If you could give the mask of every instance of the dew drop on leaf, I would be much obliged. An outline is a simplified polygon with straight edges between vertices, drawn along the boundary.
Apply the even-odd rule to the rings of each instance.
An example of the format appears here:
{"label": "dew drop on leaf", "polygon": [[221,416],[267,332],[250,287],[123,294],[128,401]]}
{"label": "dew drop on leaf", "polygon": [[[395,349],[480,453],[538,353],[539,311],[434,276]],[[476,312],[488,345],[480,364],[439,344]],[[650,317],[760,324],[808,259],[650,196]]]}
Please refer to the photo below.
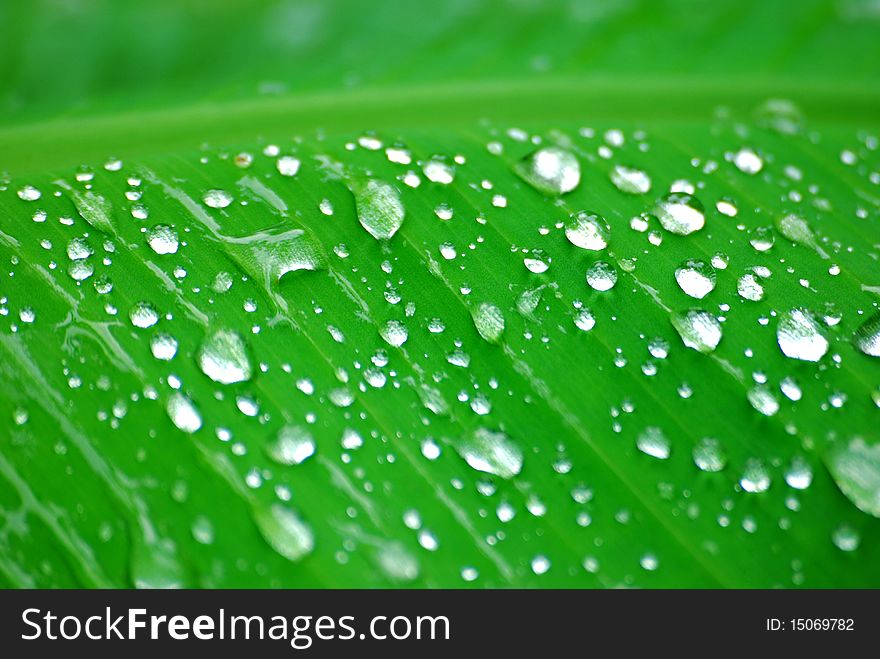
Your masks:
{"label": "dew drop on leaf", "polygon": [[836,484],[857,508],[870,515],[880,518],[880,445],[869,446],[862,438],[854,438],[846,444],[832,446],[829,452],[827,463]]}
{"label": "dew drop on leaf", "polygon": [[315,542],[312,530],[295,512],[278,503],[267,506],[255,504],[253,508],[253,518],[261,534],[271,548],[284,558],[294,562],[298,561],[309,554],[314,550]]}
{"label": "dew drop on leaf", "polygon": [[703,353],[709,353],[716,349],[722,338],[722,328],[716,317],[707,311],[699,309],[690,309],[690,310],[673,314],[670,320],[679,334],[685,346]]}
{"label": "dew drop on leaf", "polygon": [[651,179],[645,172],[641,170],[620,165],[616,165],[610,172],[610,179],[617,189],[627,194],[638,195],[645,194],[651,190]]}
{"label": "dew drop on leaf", "polygon": [[203,200],[204,204],[211,208],[222,209],[227,207],[233,202],[233,197],[226,191],[217,189],[213,189],[207,191],[203,196]]}
{"label": "dew drop on leaf", "polygon": [[246,343],[238,332],[221,328],[213,331],[206,336],[198,351],[198,362],[202,372],[215,382],[222,384],[231,384],[249,380],[252,375],[252,367]]}
{"label": "dew drop on leaf", "polygon": [[390,345],[397,347],[401,346],[408,340],[408,331],[406,327],[401,321],[395,320],[388,320],[380,329],[380,336]]}
{"label": "dew drop on leaf", "polygon": [[877,312],[863,323],[856,331],[853,338],[854,345],[863,353],[870,356],[880,357],[880,312]]}
{"label": "dew drop on leaf", "polygon": [[656,208],[656,214],[663,228],[672,233],[679,235],[688,235],[702,229],[705,224],[704,210],[701,202],[690,194],[678,192],[673,192],[659,201]]}
{"label": "dew drop on leaf", "polygon": [[777,326],[777,341],[780,348],[787,357],[804,361],[817,362],[828,352],[829,343],[820,326],[811,313],[804,309],[797,308],[785,312],[780,316]]}
{"label": "dew drop on leaf", "polygon": [[683,292],[692,297],[698,299],[703,298],[714,290],[716,283],[716,274],[713,267],[701,261],[690,259],[675,269],[675,278]]}
{"label": "dew drop on leaf", "polygon": [[695,465],[702,471],[714,473],[721,471],[726,468],[727,462],[726,453],[721,444],[716,438],[706,437],[700,440],[693,448],[692,455]]}
{"label": "dew drop on leaf", "polygon": [[515,171],[524,180],[533,187],[544,194],[556,196],[570,192],[576,188],[580,182],[581,174],[580,165],[576,157],[569,151],[556,147],[545,147],[528,155],[515,165]]}
{"label": "dew drop on leaf", "polygon": [[477,430],[454,443],[454,447],[461,457],[474,469],[478,471],[492,474],[504,479],[510,479],[519,474],[523,465],[523,451],[505,433],[484,428],[478,428]]}
{"label": "dew drop on leaf", "polygon": [[166,410],[171,420],[178,429],[186,433],[190,434],[194,433],[200,429],[202,425],[202,419],[200,414],[194,405],[185,395],[180,392],[176,391],[169,396],[166,405]]}
{"label": "dew drop on leaf", "polygon": [[505,320],[501,309],[494,305],[489,303],[481,303],[474,312],[473,316],[475,327],[482,338],[489,343],[499,343],[505,327]]}
{"label": "dew drop on leaf", "polygon": [[668,439],[659,427],[651,426],[645,428],[639,435],[637,439],[637,447],[642,453],[658,459],[664,460],[669,458],[671,451],[671,445]]}
{"label": "dew drop on leaf", "polygon": [[374,179],[355,179],[350,182],[350,188],[355,199],[357,213],[359,222],[367,232],[375,238],[381,240],[388,240],[398,231],[404,220],[405,210],[397,189],[386,182]]}
{"label": "dew drop on leaf", "polygon": [[150,302],[144,301],[139,301],[131,309],[129,313],[129,317],[132,324],[136,327],[144,329],[151,327],[157,323],[159,319],[159,315],[155,308]]}
{"label": "dew drop on leaf", "polygon": [[268,445],[266,450],[269,457],[276,463],[289,466],[301,464],[315,453],[316,447],[314,439],[308,430],[300,426],[284,426],[279,431],[275,441]]}
{"label": "dew drop on leaf", "polygon": [[565,234],[570,243],[582,249],[597,251],[605,249],[608,245],[610,238],[610,229],[606,220],[598,214],[584,211],[580,211],[571,215],[565,226]]}
{"label": "dew drop on leaf", "polygon": [[596,261],[588,270],[586,274],[586,279],[587,283],[592,289],[602,292],[607,291],[614,287],[617,283],[618,275],[615,267],[606,261]]}
{"label": "dew drop on leaf", "polygon": [[147,232],[147,238],[148,243],[152,250],[158,255],[173,254],[178,251],[178,236],[175,230],[168,225],[161,224],[155,226]]}

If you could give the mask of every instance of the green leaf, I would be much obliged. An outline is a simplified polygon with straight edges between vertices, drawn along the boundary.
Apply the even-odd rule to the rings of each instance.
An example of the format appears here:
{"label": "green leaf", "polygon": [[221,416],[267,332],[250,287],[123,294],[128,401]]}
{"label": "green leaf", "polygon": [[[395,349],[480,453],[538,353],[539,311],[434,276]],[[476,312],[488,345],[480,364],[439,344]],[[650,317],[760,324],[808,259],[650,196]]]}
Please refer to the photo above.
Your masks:
{"label": "green leaf", "polygon": [[[12,3],[1,23],[7,85],[0,95],[0,156],[5,173],[0,190],[0,419],[0,585],[20,587],[457,587],[855,587],[880,585],[880,531],[878,251],[877,18],[863,4],[812,1],[793,8],[758,2],[719,3],[695,13],[690,3],[442,3],[429,21],[413,3],[179,3]],[[47,44],[76,44],[79,56],[61,61]]]}

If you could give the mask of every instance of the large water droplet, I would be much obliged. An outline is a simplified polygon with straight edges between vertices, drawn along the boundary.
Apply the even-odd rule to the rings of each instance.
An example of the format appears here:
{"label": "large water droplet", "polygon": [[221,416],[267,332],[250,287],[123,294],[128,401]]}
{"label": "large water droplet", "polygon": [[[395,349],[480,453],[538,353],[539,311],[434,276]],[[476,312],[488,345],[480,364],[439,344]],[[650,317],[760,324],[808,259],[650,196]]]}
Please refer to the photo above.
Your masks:
{"label": "large water droplet", "polygon": [[266,541],[278,554],[291,561],[298,561],[313,551],[315,544],[314,536],[310,527],[293,511],[279,504],[273,504],[269,506],[255,505],[253,509],[253,517],[258,528]]}
{"label": "large water droplet", "polygon": [[565,226],[565,236],[574,245],[583,249],[598,251],[606,248],[610,239],[610,229],[606,220],[599,214],[583,211],[572,214]]}
{"label": "large water droplet", "polygon": [[215,382],[222,384],[230,384],[250,380],[252,373],[252,368],[246,344],[240,334],[232,330],[226,329],[217,329],[209,334],[202,343],[198,353],[198,362],[202,371]]}
{"label": "large water droplet", "polygon": [[325,259],[319,244],[307,233],[299,228],[286,230],[268,230],[240,238],[225,237],[224,241],[232,254],[243,268],[250,274],[262,282],[267,289],[274,283],[278,283],[285,274],[302,270],[315,271],[324,267]]}
{"label": "large water droplet", "polygon": [[154,252],[159,255],[172,254],[176,253],[178,249],[178,237],[176,231],[171,227],[164,224],[160,224],[149,230],[147,234],[147,239],[148,243]]}
{"label": "large water droplet", "polygon": [[400,347],[408,340],[408,331],[406,327],[401,321],[395,320],[388,320],[380,329],[380,335],[387,343],[395,347]]}
{"label": "large water droplet", "polygon": [[200,413],[194,405],[185,395],[176,390],[168,399],[166,405],[166,410],[171,420],[177,428],[186,433],[191,434],[199,430],[202,425],[202,419]]}
{"label": "large water droplet", "polygon": [[396,233],[403,223],[405,211],[397,189],[385,182],[374,179],[361,180],[357,179],[350,182],[350,188],[355,198],[358,217],[360,224],[376,239],[385,240],[389,239]]}
{"label": "large water droplet", "polygon": [[750,458],[746,463],[743,473],[740,479],[740,485],[745,492],[752,493],[758,493],[766,491],[770,487],[771,483],[770,474],[765,464],[760,459],[754,458]]}
{"label": "large water droplet", "polygon": [[718,472],[723,470],[727,464],[727,459],[726,454],[722,446],[718,440],[710,437],[707,437],[700,440],[694,447],[692,453],[694,462],[699,469],[706,472]]}
{"label": "large water droplet", "polygon": [[499,307],[489,303],[481,303],[474,312],[473,317],[476,329],[483,339],[490,343],[498,343],[504,331],[505,323],[504,315]]}
{"label": "large water droplet", "polygon": [[604,261],[596,261],[588,270],[586,274],[586,280],[588,285],[596,291],[608,291],[616,285],[618,277],[615,267],[609,263]]}
{"label": "large water droplet", "polygon": [[675,276],[676,280],[683,292],[692,297],[700,300],[714,290],[716,283],[716,274],[713,267],[701,261],[695,260],[688,260],[677,268],[675,272]]}
{"label": "large water droplet", "polygon": [[825,355],[829,347],[829,343],[823,333],[820,325],[806,309],[793,309],[783,313],[780,317],[777,327],[777,340],[781,350],[787,357],[804,361],[817,362]]}
{"label": "large water droplet", "polygon": [[699,309],[691,309],[687,311],[674,314],[671,318],[671,322],[679,334],[685,346],[703,353],[708,353],[714,351],[722,339],[722,328],[716,317],[707,311]]}
{"label": "large water droplet", "polygon": [[575,189],[579,184],[581,175],[580,166],[576,157],[568,151],[557,147],[545,147],[530,154],[516,164],[515,170],[520,177],[539,191],[549,195],[559,195],[567,193]]}
{"label": "large water droplet", "polygon": [[637,448],[645,454],[655,458],[664,460],[669,458],[671,451],[671,444],[661,429],[657,427],[646,427],[639,435],[637,439]]}
{"label": "large water droplet", "polygon": [[496,475],[505,479],[510,479],[520,473],[523,463],[523,454],[521,450],[505,433],[484,428],[479,428],[470,435],[455,442],[455,449],[464,460],[475,470]]}
{"label": "large water droplet", "polygon": [[276,440],[267,447],[267,453],[272,460],[279,464],[291,466],[300,464],[315,454],[316,447],[314,439],[308,430],[300,426],[284,426],[279,431]]}
{"label": "large water droplet", "polygon": [[833,446],[829,452],[828,467],[837,485],[856,507],[868,514],[880,519],[880,444],[869,446],[862,438],[854,438],[847,444]]}
{"label": "large water droplet", "polygon": [[666,230],[679,235],[687,235],[702,229],[705,224],[704,210],[700,201],[691,195],[683,193],[671,193],[657,203],[656,214],[661,224]]}
{"label": "large water droplet", "polygon": [[150,302],[144,301],[140,301],[133,306],[128,314],[131,322],[135,327],[142,328],[148,328],[156,324],[160,318],[155,308]]}
{"label": "large water droplet", "polygon": [[869,356],[880,357],[880,311],[866,320],[858,329],[855,333],[853,339],[854,344],[860,351]]}
{"label": "large water droplet", "polygon": [[650,191],[651,187],[651,179],[644,171],[620,165],[616,165],[610,173],[610,179],[617,189],[625,193],[636,195],[644,194]]}
{"label": "large water droplet", "polygon": [[220,209],[228,207],[233,202],[233,197],[226,191],[215,189],[213,189],[206,192],[203,196],[203,202],[208,206],[212,208]]}

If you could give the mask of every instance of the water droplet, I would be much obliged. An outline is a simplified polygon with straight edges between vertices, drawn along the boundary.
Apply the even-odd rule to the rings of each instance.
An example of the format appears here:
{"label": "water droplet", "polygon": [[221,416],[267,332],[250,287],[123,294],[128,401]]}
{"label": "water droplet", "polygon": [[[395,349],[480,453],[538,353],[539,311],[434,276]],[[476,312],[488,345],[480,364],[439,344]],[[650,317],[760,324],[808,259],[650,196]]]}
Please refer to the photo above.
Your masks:
{"label": "water droplet", "polygon": [[618,275],[615,267],[609,263],[604,261],[596,261],[588,270],[586,274],[586,280],[588,285],[596,291],[607,291],[614,287],[617,283]]}
{"label": "water droplet", "polygon": [[171,420],[178,429],[186,433],[190,434],[194,433],[200,429],[202,425],[202,419],[200,413],[194,405],[185,395],[178,391],[170,395],[166,404],[166,410]]}
{"label": "water droplet", "polygon": [[219,209],[228,207],[233,202],[233,197],[227,192],[223,190],[213,189],[206,192],[203,197],[203,202],[209,207]]}
{"label": "water droplet", "polygon": [[438,158],[433,158],[425,163],[423,167],[423,171],[426,177],[432,182],[444,185],[448,185],[453,182],[455,173],[454,168],[443,160]]}
{"label": "water droplet", "polygon": [[695,464],[700,470],[711,473],[722,471],[727,466],[727,459],[726,454],[722,446],[718,440],[710,437],[707,437],[700,440],[694,447],[692,451],[692,456]]}
{"label": "water droplet", "polygon": [[777,327],[777,340],[781,350],[787,357],[804,361],[817,362],[825,355],[829,347],[829,342],[822,332],[821,326],[806,309],[793,309],[783,313],[780,317]]}
{"label": "water droplet", "polygon": [[162,224],[153,227],[147,234],[147,239],[148,243],[154,252],[159,255],[172,254],[176,253],[178,249],[178,237],[176,231],[168,225]]}
{"label": "water droplet", "polygon": [[169,334],[160,332],[154,335],[151,339],[150,346],[153,357],[162,361],[169,361],[175,357],[178,349],[178,343],[176,339]]}
{"label": "water droplet", "polygon": [[832,541],[841,551],[848,552],[855,551],[859,547],[861,540],[860,535],[857,531],[847,524],[842,524],[835,529],[832,534]]}
{"label": "water droplet", "polygon": [[548,195],[559,195],[567,193],[575,189],[579,185],[581,174],[580,165],[576,157],[568,151],[557,147],[547,147],[538,150],[528,155],[515,166],[515,171],[520,177],[539,191]]}
{"label": "water droplet", "polygon": [[606,220],[599,215],[591,212],[580,211],[571,215],[565,226],[565,236],[574,245],[583,249],[598,251],[606,248],[610,239],[610,229]]}
{"label": "water droplet", "polygon": [[755,151],[749,148],[742,148],[734,155],[733,160],[736,167],[743,172],[752,175],[759,173],[763,167],[763,161]]}
{"label": "water droplet", "polygon": [[298,172],[302,163],[297,157],[286,155],[277,159],[276,164],[276,168],[281,175],[289,177],[295,176]]}
{"label": "water droplet", "polygon": [[534,274],[542,274],[549,269],[552,260],[542,249],[534,249],[529,251],[523,259],[523,262],[527,270],[528,270]]}
{"label": "water droplet", "polygon": [[390,345],[397,347],[401,346],[408,340],[408,331],[406,327],[401,321],[395,320],[389,320],[384,324],[380,330],[381,337]]}
{"label": "water droplet", "polygon": [[589,309],[581,309],[576,313],[574,321],[576,326],[583,331],[590,331],[595,326],[596,322],[595,318]]}
{"label": "water droplet", "polygon": [[756,275],[752,273],[746,273],[737,281],[737,290],[739,295],[744,299],[757,302],[763,299],[764,293],[764,287],[758,279]]}
{"label": "water droplet", "polygon": [[747,461],[740,481],[740,485],[745,492],[752,493],[760,493],[765,491],[770,488],[771,482],[770,475],[764,463],[759,459],[755,458],[751,458]]}
{"label": "water droplet", "polygon": [[833,446],[829,453],[828,466],[836,484],[858,509],[880,519],[880,445],[869,446],[862,438],[854,438],[847,444]]}
{"label": "water droplet", "polygon": [[777,224],[777,228],[783,236],[795,243],[810,246],[816,246],[815,237],[808,223],[802,218],[793,214],[789,214],[778,219]]}
{"label": "water droplet", "polygon": [[284,426],[279,430],[276,440],[267,447],[267,454],[276,463],[289,466],[301,464],[315,453],[316,447],[312,435],[305,428],[298,426]]}
{"label": "water droplet", "polygon": [[705,310],[697,309],[692,309],[674,314],[671,319],[672,324],[679,334],[685,346],[703,353],[709,353],[716,349],[722,338],[722,328],[716,317]]}
{"label": "water droplet", "polygon": [[811,485],[813,478],[813,472],[809,463],[802,456],[797,456],[793,458],[785,472],[784,477],[786,482],[791,488],[799,490],[805,490]]}
{"label": "water droplet", "polygon": [[489,343],[499,343],[505,327],[505,320],[502,311],[495,305],[488,303],[481,303],[477,308],[473,315],[475,327],[482,338]]}
{"label": "water droplet", "polygon": [[351,182],[350,187],[355,199],[359,223],[375,238],[381,240],[388,240],[396,233],[403,223],[405,211],[397,189],[385,182],[374,179],[356,180]]}
{"label": "water droplet", "polygon": [[616,165],[612,170],[610,174],[610,179],[617,189],[627,194],[640,195],[649,192],[651,188],[651,179],[644,171],[620,165]]}
{"label": "water droplet", "polygon": [[155,308],[150,302],[144,301],[140,301],[133,306],[128,314],[131,322],[134,326],[142,329],[151,327],[157,323],[159,319],[159,315]]}
{"label": "water droplet", "polygon": [[755,410],[768,417],[775,415],[778,411],[780,406],[778,401],[771,391],[764,385],[757,385],[749,390],[747,394],[747,398]]}
{"label": "water droplet", "polygon": [[664,460],[669,458],[671,451],[671,444],[661,429],[653,426],[644,429],[637,438],[637,448],[645,454],[658,459]]}
{"label": "water droplet", "polygon": [[75,261],[85,259],[93,254],[93,250],[85,238],[79,237],[75,237],[68,242],[66,250],[68,257],[71,261]]}
{"label": "water droplet", "polygon": [[545,556],[539,555],[533,558],[531,562],[531,568],[535,575],[542,575],[549,571],[552,562]]}
{"label": "water droplet", "polygon": [[35,186],[27,185],[16,191],[19,198],[25,201],[35,201],[41,198],[41,193]]}
{"label": "water droplet", "polygon": [[231,384],[251,379],[252,368],[246,344],[239,333],[228,329],[217,329],[210,333],[203,342],[198,353],[198,362],[202,372],[215,382],[222,384]]}
{"label": "water droplet", "polygon": [[266,541],[278,554],[291,561],[298,561],[313,551],[315,544],[313,533],[311,529],[296,513],[280,504],[273,504],[269,506],[254,506],[253,517],[258,528]]}
{"label": "water droplet", "polygon": [[286,274],[299,271],[315,271],[324,267],[325,259],[319,243],[308,233],[300,229],[276,229],[259,232],[242,238],[223,238],[230,252],[247,272],[262,282],[268,290],[273,283],[278,283]]}
{"label": "water droplet", "polygon": [[484,428],[480,428],[455,443],[455,449],[464,460],[475,470],[495,475],[505,479],[510,479],[519,474],[523,464],[523,454],[521,450],[505,433]]}
{"label": "water droplet", "polygon": [[870,356],[880,357],[880,312],[877,312],[863,323],[854,334],[853,341],[856,347],[863,353]]}
{"label": "water droplet", "polygon": [[714,290],[716,283],[716,274],[714,268],[706,263],[696,260],[688,260],[677,268],[675,272],[675,276],[676,280],[683,292],[692,297],[700,300]]}
{"label": "water droplet", "polygon": [[699,200],[689,194],[677,192],[673,192],[662,199],[657,205],[656,214],[663,228],[672,233],[679,235],[687,235],[695,232],[703,228],[705,224],[705,218],[703,206]]}

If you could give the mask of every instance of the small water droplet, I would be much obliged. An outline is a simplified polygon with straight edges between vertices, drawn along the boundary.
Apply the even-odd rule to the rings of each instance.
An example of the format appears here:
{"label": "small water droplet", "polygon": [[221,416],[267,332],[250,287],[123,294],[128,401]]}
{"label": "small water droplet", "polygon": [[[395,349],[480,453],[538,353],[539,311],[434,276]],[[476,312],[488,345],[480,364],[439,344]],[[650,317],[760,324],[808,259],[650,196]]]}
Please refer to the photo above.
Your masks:
{"label": "small water droplet", "polygon": [[694,447],[692,451],[692,455],[694,462],[699,469],[703,471],[712,473],[722,471],[727,466],[727,459],[726,454],[720,442],[716,439],[709,437],[705,437],[698,442]]}
{"label": "small water droplet", "polygon": [[405,325],[400,321],[391,319],[385,323],[380,330],[381,337],[390,345],[397,347],[401,346],[408,340],[408,331]]}
{"label": "small water droplet", "polygon": [[664,460],[669,458],[671,451],[671,445],[661,428],[651,426],[644,429],[639,435],[637,439],[637,448],[645,454],[658,459]]}
{"label": "small water droplet", "polygon": [[863,354],[875,357],[880,357],[880,312],[877,312],[863,323],[855,332],[853,339],[855,345]]}

